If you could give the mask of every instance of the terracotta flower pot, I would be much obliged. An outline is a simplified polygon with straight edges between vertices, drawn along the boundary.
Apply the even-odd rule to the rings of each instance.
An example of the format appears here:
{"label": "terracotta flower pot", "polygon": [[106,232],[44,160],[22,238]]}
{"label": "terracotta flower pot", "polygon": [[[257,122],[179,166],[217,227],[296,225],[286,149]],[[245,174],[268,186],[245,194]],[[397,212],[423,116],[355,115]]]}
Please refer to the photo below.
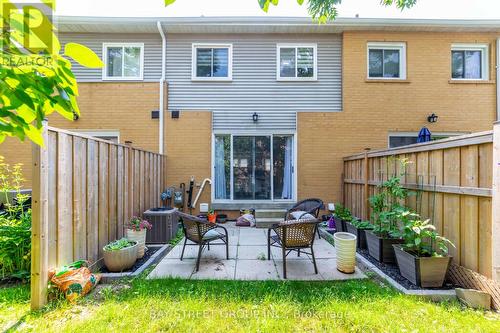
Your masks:
{"label": "terracotta flower pot", "polygon": [[138,243],[137,256],[138,260],[144,256],[145,251],[146,231],[148,230],[144,229],[138,231],[130,229],[126,229],[126,238],[132,241],[136,241]]}
{"label": "terracotta flower pot", "polygon": [[133,266],[137,259],[137,253],[138,245],[136,241],[135,244],[126,248],[114,251],[106,250],[106,248],[103,248],[103,253],[104,261],[105,265],[109,271],[114,272],[120,272],[125,270]]}
{"label": "terracotta flower pot", "polygon": [[336,232],[334,235],[334,239],[337,257],[337,269],[344,273],[354,273],[355,269],[356,259],[356,251],[357,237],[351,233],[341,232]]}

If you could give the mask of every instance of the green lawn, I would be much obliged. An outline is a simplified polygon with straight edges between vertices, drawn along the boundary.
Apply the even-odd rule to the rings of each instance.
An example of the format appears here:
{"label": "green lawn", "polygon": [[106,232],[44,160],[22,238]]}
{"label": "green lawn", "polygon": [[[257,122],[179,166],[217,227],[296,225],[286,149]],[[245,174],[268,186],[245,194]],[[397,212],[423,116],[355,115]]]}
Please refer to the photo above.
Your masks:
{"label": "green lawn", "polygon": [[96,296],[88,297],[71,307],[64,301],[54,302],[41,312],[29,312],[29,294],[27,286],[14,287],[0,289],[0,331],[13,327],[12,331],[103,332],[151,332],[162,331],[185,332],[296,332],[300,331],[377,332],[500,332],[500,316],[492,313],[465,309],[457,303],[436,304],[400,294],[371,280],[357,280],[341,282],[253,282],[231,281],[190,281],[171,279],[149,281],[140,279],[130,282],[130,287],[120,290],[105,289]]}

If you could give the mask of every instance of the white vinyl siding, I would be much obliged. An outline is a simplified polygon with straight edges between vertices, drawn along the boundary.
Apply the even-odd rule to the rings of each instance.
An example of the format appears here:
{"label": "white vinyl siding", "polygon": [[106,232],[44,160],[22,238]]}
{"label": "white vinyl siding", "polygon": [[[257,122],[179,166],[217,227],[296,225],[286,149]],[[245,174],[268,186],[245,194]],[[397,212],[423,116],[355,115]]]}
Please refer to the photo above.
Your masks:
{"label": "white vinyl siding", "polygon": [[368,79],[401,80],[406,80],[406,43],[369,42],[367,45],[367,73]]}

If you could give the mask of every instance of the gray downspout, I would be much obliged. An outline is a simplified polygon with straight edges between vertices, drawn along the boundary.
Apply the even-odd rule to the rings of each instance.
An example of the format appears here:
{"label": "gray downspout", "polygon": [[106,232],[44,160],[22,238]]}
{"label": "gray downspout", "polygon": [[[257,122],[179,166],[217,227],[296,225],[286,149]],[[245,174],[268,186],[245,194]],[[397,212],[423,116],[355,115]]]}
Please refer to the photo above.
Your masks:
{"label": "gray downspout", "polygon": [[164,88],[166,76],[165,72],[166,64],[166,38],[160,22],[161,21],[157,21],[157,27],[162,39],[162,63],[160,83],[159,102],[159,153],[162,154],[164,153]]}

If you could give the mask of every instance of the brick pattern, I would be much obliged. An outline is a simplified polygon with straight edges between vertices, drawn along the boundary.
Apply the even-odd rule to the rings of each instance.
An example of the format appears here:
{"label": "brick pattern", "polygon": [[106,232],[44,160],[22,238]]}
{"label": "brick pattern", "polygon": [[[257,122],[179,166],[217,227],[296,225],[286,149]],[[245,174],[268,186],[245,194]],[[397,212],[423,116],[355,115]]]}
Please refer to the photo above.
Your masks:
{"label": "brick pattern", "polygon": [[[462,33],[386,33],[366,32],[345,32],[343,36],[343,112],[335,113],[298,113],[298,199],[317,196],[328,202],[336,202],[341,200],[341,190],[342,158],[350,154],[361,152],[368,147],[374,149],[388,147],[388,132],[416,132],[425,125],[433,132],[477,132],[491,129],[496,116],[495,71],[495,62],[496,34]],[[392,82],[384,83],[366,82],[367,74],[367,43],[375,41],[398,42],[407,42],[407,82],[403,83]],[[451,47],[452,43],[489,43],[489,57],[490,81],[486,83],[450,83],[451,73]],[[437,123],[429,124],[426,119],[432,112],[440,116]]]}

